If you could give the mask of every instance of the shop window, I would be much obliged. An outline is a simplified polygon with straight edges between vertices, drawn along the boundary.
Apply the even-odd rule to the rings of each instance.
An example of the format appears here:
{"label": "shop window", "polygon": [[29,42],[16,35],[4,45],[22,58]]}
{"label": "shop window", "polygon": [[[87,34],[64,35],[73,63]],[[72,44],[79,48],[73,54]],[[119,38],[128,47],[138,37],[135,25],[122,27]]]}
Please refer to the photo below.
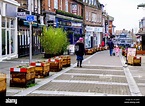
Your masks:
{"label": "shop window", "polygon": [[4,17],[2,19],[2,27],[5,27],[6,25],[5,21],[6,23],[6,21]]}
{"label": "shop window", "polygon": [[6,48],[5,50],[6,44],[5,38],[6,40],[5,35],[5,31],[7,30],[3,29],[2,30],[2,55],[5,55],[6,53]]}

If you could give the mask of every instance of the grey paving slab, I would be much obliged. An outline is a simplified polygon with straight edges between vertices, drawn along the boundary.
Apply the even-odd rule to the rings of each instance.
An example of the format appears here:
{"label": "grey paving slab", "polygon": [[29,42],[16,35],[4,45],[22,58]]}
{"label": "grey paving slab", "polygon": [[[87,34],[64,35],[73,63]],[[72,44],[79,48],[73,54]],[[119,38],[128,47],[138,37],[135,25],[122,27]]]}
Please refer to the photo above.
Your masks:
{"label": "grey paving slab", "polygon": [[100,70],[93,69],[95,70],[91,69],[86,70],[88,69],[78,69],[80,70],[73,68],[75,69],[72,69],[66,72],[67,73],[85,73],[90,74],[88,73],[95,74],[101,74],[106,75],[104,74],[118,75],[125,75],[123,71],[115,71],[111,70],[107,71],[106,69],[104,72],[104,69],[98,69]]}
{"label": "grey paving slab", "polygon": [[109,76],[105,76],[99,75],[101,76],[94,76],[82,75],[84,76],[80,75],[62,75],[54,79],[57,80],[76,80],[91,81],[98,81],[102,82],[100,81],[105,82],[116,82],[123,83],[127,83],[127,81],[125,77],[117,77]]}

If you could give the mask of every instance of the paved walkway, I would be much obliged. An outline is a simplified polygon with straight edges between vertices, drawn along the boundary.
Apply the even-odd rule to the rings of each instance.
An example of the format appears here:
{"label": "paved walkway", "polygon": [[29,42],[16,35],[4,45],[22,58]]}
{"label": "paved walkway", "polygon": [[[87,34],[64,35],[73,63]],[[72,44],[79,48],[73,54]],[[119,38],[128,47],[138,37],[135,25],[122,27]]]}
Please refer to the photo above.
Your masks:
{"label": "paved walkway", "polygon": [[[23,88],[9,87],[9,84],[8,87],[7,92],[7,96],[145,96],[145,64],[145,57],[141,55],[142,59],[142,65],[140,66],[134,66],[126,65],[125,63],[125,59],[124,57],[120,55],[120,57],[114,56],[109,56],[109,51],[104,51],[96,52],[96,53],[92,55],[86,55],[84,60],[83,62],[83,66],[82,68],[76,67],[75,58],[75,56],[71,56],[71,60],[72,64],[71,67],[65,68],[59,72],[51,72],[50,76],[47,77],[42,79],[36,79],[36,85],[32,87],[28,88]],[[23,64],[28,62],[28,58],[23,58],[19,59],[16,59],[9,61],[0,62],[0,69],[4,71],[5,69],[5,73],[9,74],[9,67],[15,66],[15,65],[20,63]],[[42,58],[40,54],[39,56],[33,57],[34,61]]]}

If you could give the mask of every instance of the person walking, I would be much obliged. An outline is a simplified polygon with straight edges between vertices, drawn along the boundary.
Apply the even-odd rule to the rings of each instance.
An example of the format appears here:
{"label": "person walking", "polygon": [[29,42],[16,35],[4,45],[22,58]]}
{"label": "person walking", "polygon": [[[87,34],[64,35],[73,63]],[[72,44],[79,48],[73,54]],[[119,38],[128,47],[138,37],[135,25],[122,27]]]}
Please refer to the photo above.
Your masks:
{"label": "person walking", "polygon": [[109,48],[109,52],[111,57],[113,54],[114,44],[111,38],[109,38],[109,42],[108,40],[107,44]]}
{"label": "person walking", "polygon": [[119,56],[120,49],[118,45],[116,45],[114,49],[115,51],[115,55],[118,56]]}
{"label": "person walking", "polygon": [[77,67],[82,67],[83,56],[85,53],[85,49],[83,41],[83,38],[81,36],[77,42],[76,41],[75,47],[75,51],[77,63]]}

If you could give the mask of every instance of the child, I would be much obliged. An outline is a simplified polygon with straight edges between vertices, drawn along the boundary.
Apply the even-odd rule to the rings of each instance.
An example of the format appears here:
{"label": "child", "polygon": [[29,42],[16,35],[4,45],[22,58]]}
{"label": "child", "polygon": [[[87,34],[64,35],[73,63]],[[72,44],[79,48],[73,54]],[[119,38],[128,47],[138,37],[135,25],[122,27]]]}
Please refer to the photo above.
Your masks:
{"label": "child", "polygon": [[119,56],[120,49],[117,44],[114,49],[115,49],[115,55],[118,56]]}

